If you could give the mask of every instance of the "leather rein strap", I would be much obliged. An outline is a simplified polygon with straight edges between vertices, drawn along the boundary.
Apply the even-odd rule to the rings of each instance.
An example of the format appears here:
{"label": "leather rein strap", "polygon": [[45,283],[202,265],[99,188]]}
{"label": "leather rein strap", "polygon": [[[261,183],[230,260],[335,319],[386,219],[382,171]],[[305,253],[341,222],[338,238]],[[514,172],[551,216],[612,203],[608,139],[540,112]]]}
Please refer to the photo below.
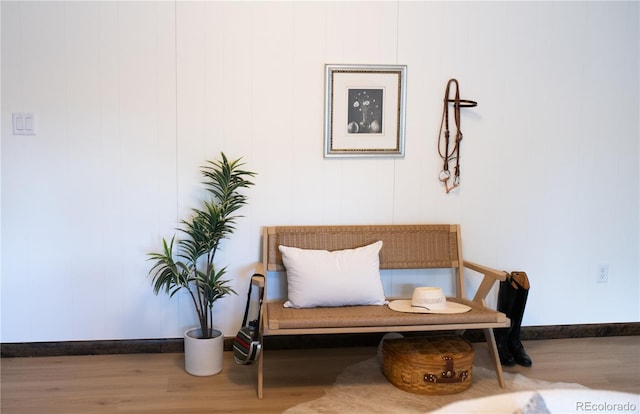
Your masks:
{"label": "leather rein strap", "polygon": [[[460,108],[465,107],[474,107],[478,105],[476,101],[460,99],[459,85],[457,79],[450,79],[447,84],[444,97],[442,118],[440,128],[438,139],[438,152],[443,161],[443,167],[439,175],[439,180],[444,184],[446,193],[450,192],[460,184],[460,146],[463,136],[460,125]],[[449,104],[453,104],[454,119],[456,128],[455,139],[452,145],[450,141],[449,118]],[[450,97],[450,88],[452,84],[455,86],[455,96],[452,100]],[[449,164],[455,160],[453,179],[449,168]]]}

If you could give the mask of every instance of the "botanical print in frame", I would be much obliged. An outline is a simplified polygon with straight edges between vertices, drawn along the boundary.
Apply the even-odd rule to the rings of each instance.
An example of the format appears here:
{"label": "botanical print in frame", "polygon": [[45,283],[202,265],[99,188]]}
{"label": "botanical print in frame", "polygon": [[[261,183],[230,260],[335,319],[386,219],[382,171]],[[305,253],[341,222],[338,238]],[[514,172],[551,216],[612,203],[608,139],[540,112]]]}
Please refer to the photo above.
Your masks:
{"label": "botanical print in frame", "polygon": [[406,65],[325,65],[325,157],[404,157],[404,134],[406,90]]}

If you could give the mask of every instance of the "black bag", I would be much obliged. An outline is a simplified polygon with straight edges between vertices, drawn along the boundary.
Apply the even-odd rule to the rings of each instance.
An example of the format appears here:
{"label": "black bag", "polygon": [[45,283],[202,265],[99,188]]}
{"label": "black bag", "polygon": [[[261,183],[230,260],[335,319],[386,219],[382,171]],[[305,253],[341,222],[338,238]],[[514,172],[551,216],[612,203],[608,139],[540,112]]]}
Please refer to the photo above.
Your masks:
{"label": "black bag", "polygon": [[[254,274],[249,288],[244,316],[241,329],[238,332],[233,342],[233,346],[234,358],[236,362],[241,365],[252,365],[257,359],[261,350],[261,346],[258,326],[260,322],[260,311],[262,303],[264,287],[263,288],[264,280],[264,276],[259,274]],[[258,297],[259,301],[258,306],[258,314],[256,319],[252,320],[247,324],[248,315],[251,302],[251,296],[254,278],[261,278],[263,279],[259,284]]]}

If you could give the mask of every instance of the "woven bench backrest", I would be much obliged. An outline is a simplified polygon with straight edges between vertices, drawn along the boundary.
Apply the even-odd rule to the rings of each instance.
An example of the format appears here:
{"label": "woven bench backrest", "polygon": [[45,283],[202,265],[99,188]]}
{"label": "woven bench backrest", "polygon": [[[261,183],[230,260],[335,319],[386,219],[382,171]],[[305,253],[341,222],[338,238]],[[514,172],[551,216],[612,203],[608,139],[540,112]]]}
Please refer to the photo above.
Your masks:
{"label": "woven bench backrest", "polygon": [[307,249],[329,250],[330,251],[361,247],[380,240],[384,243],[380,253],[380,269],[461,268],[460,225],[435,225],[421,224],[419,225],[367,225],[345,226],[285,226],[265,227],[263,231],[263,263],[267,271],[283,271],[282,256],[277,246],[282,245]]}

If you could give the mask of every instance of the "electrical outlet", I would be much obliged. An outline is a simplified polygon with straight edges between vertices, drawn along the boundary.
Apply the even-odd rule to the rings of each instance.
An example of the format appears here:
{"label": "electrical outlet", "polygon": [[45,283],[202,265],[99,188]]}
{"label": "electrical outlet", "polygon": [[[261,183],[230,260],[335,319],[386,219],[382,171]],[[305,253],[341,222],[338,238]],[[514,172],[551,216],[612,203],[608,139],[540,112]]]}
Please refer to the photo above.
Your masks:
{"label": "electrical outlet", "polygon": [[609,265],[607,264],[599,264],[597,267],[596,278],[596,282],[599,283],[608,283],[608,277]]}

